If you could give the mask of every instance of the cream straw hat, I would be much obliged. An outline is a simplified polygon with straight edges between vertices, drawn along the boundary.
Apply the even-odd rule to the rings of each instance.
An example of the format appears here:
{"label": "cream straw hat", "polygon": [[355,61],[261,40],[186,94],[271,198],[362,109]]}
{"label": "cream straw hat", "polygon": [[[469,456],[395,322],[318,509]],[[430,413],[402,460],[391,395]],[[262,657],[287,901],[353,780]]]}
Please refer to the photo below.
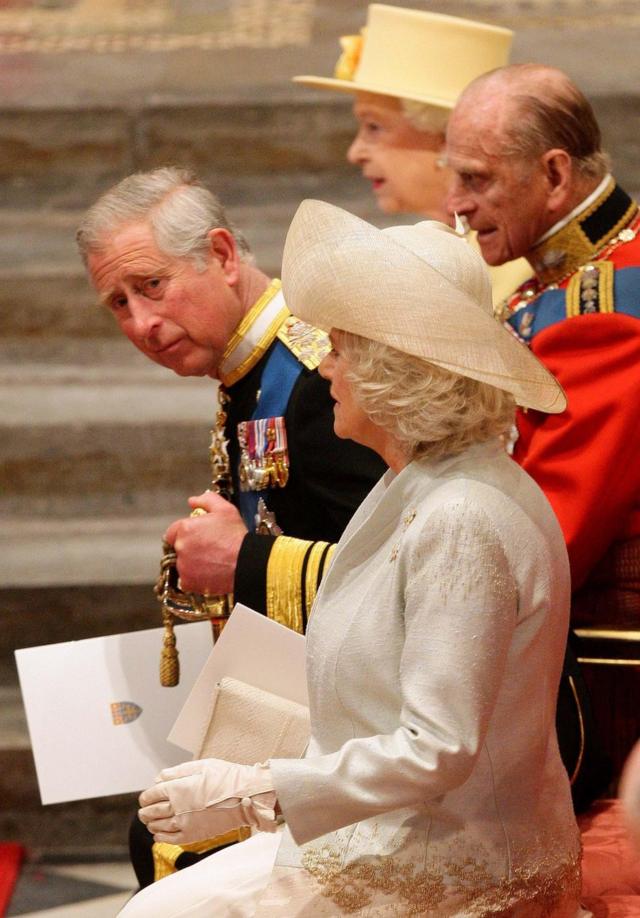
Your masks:
{"label": "cream straw hat", "polygon": [[368,8],[367,24],[361,36],[346,36],[340,40],[343,50],[333,79],[313,76],[296,76],[293,81],[319,88],[348,92],[363,91],[414,100],[449,109],[453,108],[462,90],[479,75],[508,63],[513,31],[451,16],[373,3]]}
{"label": "cream straw hat", "polygon": [[300,205],[289,230],[284,248],[282,278],[284,295],[292,313],[307,322],[328,331],[335,328],[375,340],[459,374],[479,380],[512,393],[518,404],[556,414],[566,409],[566,399],[558,382],[516,337],[493,317],[490,283],[482,258],[453,230],[433,220],[381,230],[333,205],[308,199]]}

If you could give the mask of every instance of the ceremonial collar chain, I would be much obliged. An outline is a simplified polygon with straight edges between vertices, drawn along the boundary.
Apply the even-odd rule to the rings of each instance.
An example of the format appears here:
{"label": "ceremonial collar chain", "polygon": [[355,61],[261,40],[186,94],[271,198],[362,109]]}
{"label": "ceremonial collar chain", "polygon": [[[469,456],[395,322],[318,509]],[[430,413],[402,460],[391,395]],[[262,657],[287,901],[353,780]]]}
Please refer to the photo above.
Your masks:
{"label": "ceremonial collar chain", "polygon": [[536,275],[537,282],[543,286],[558,285],[591,260],[600,259],[617,244],[629,241],[635,237],[635,231],[628,225],[638,212],[638,205],[609,176],[601,193],[575,216],[536,246],[528,259]]}
{"label": "ceremonial collar chain", "polygon": [[285,303],[279,280],[274,279],[262,295],[242,320],[233,334],[224,352],[217,375],[225,387],[231,386],[247,374],[259,361],[274,341],[281,326],[290,314]]}

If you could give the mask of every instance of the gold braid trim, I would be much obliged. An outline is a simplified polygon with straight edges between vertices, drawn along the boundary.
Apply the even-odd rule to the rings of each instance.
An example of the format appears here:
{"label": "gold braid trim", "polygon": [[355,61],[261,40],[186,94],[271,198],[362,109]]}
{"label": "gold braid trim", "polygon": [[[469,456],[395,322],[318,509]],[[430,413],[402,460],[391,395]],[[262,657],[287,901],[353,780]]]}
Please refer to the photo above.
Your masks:
{"label": "gold braid trim", "polygon": [[[275,278],[236,328],[224,351],[218,370],[220,379],[225,387],[231,386],[249,372],[259,361],[274,341],[279,329],[291,314],[284,303],[273,315],[269,324],[258,333],[253,326],[260,325],[260,320],[264,311],[269,308],[273,311],[272,302],[281,289],[281,282]],[[255,340],[250,351],[238,365],[233,364],[239,357],[234,351],[248,339]]]}
{"label": "gold braid trim", "polygon": [[584,223],[603,206],[616,189],[616,182],[611,177],[604,190],[588,208],[577,215],[567,224],[545,240],[534,247],[530,261],[539,281],[546,286],[552,283],[559,283],[591,260],[596,260],[604,248],[615,241],[615,237],[628,226],[638,211],[637,203],[629,199],[629,203],[625,210],[614,225],[609,225],[598,239],[592,242],[583,228]]}
{"label": "gold braid trim", "polygon": [[581,272],[577,272],[570,280],[567,286],[565,295],[566,313],[567,318],[578,317],[580,313]]}
{"label": "gold braid trim", "polygon": [[606,260],[596,260],[581,267],[570,279],[566,288],[566,312],[567,318],[577,317],[586,313],[614,313],[614,286],[615,270],[613,262]]}
{"label": "gold braid trim", "polygon": [[599,305],[601,313],[614,313],[614,274],[615,270],[613,261],[603,260],[596,263],[599,269]]}
{"label": "gold braid trim", "polygon": [[183,850],[180,846],[167,843],[154,842],[152,849],[154,868],[154,881],[157,881],[175,872],[176,872],[175,862]]}
{"label": "gold braid trim", "polygon": [[305,579],[305,613],[308,620],[321,578],[321,565],[323,561],[325,553],[329,547],[329,543],[323,541],[314,543],[308,555]]}
{"label": "gold braid trim", "polygon": [[177,871],[176,862],[179,857],[184,851],[201,854],[237,842],[243,841],[250,837],[252,830],[248,827],[241,827],[216,837],[182,846],[161,842],[154,842],[152,849],[154,868],[154,881],[157,881]]}
{"label": "gold braid trim", "polygon": [[331,564],[337,548],[337,544],[331,544],[325,556],[324,562],[322,570],[321,579],[325,576]]}
{"label": "gold braid trim", "polygon": [[303,576],[305,559],[310,548],[314,543],[303,540],[280,536],[275,541],[268,560],[266,579],[266,600],[267,616],[281,624],[299,633],[304,633],[303,600]]}

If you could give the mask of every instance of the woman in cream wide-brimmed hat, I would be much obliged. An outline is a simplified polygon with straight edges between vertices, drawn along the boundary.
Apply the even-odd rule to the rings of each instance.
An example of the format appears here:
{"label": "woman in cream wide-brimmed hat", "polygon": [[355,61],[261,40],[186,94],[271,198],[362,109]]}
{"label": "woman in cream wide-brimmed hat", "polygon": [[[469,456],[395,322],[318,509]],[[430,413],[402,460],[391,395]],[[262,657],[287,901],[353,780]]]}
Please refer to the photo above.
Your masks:
{"label": "woman in cream wide-brimmed hat", "polygon": [[302,319],[330,330],[334,351],[320,364],[335,399],[335,431],[377,451],[390,466],[345,530],[314,605],[307,637],[307,672],[312,734],[305,756],[248,766],[208,759],[164,771],[158,784],[143,793],[141,817],[159,841],[189,842],[242,825],[254,826],[253,837],[141,892],[122,913],[127,918],[266,916],[459,916],[508,914],[514,918],[576,918],[580,913],[580,842],[555,734],[555,705],[569,611],[569,574],[563,538],[552,511],[536,484],[505,454],[499,438],[511,425],[515,402],[554,413],[564,408],[563,390],[529,351],[493,319],[488,277],[480,257],[449,228],[431,221],[382,231],[332,205],[307,200],[295,215],[284,250],[283,284],[288,303]]}
{"label": "woman in cream wide-brimmed hat", "polygon": [[[316,89],[348,93],[355,96],[354,111],[359,127],[347,154],[349,161],[359,167],[371,186],[379,207],[386,213],[413,213],[447,223],[452,221],[444,204],[451,177],[444,160],[446,122],[462,91],[474,79],[484,73],[508,63],[513,33],[509,30],[470,20],[425,11],[372,3],[368,8],[366,25],[359,35],[341,37],[342,52],[332,78],[306,75],[294,77],[294,81]],[[523,258],[490,271],[496,306],[531,274],[531,268]]]}

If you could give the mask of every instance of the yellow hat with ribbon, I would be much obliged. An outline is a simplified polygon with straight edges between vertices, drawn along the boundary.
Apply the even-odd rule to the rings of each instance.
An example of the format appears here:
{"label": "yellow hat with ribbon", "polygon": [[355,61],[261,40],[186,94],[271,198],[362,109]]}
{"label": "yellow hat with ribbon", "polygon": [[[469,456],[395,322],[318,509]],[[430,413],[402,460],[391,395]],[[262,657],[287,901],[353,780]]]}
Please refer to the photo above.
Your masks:
{"label": "yellow hat with ribbon", "polygon": [[511,30],[452,16],[379,4],[371,4],[368,8],[367,24],[358,35],[343,36],[340,40],[342,50],[333,79],[307,75],[293,77],[294,81],[313,87],[351,93],[362,91],[423,102],[440,108],[452,109],[463,89],[477,76],[508,63],[513,34]]}

